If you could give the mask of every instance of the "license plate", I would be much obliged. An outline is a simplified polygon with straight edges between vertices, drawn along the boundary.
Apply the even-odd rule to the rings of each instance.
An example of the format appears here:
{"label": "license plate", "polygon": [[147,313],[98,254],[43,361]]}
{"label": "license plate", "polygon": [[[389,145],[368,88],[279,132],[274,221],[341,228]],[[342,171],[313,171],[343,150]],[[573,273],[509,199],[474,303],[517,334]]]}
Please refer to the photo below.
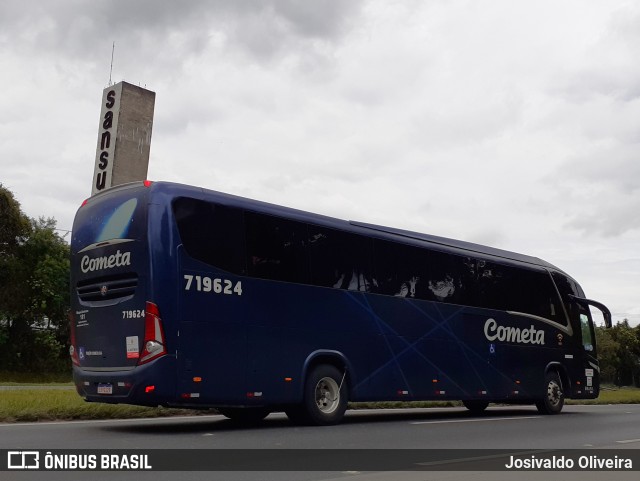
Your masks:
{"label": "license plate", "polygon": [[97,389],[97,393],[100,394],[106,394],[111,395],[113,392],[113,386],[110,384],[99,384]]}

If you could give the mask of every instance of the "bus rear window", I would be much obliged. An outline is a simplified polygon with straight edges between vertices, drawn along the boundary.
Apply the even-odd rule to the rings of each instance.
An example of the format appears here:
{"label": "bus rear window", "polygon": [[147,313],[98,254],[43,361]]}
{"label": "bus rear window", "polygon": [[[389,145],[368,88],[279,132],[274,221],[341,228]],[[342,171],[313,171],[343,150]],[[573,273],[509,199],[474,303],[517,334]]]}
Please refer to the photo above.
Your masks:
{"label": "bus rear window", "polygon": [[72,243],[76,251],[101,242],[130,239],[144,239],[146,235],[146,209],[143,196],[119,195],[107,196],[97,198],[80,208],[76,216],[74,227]]}

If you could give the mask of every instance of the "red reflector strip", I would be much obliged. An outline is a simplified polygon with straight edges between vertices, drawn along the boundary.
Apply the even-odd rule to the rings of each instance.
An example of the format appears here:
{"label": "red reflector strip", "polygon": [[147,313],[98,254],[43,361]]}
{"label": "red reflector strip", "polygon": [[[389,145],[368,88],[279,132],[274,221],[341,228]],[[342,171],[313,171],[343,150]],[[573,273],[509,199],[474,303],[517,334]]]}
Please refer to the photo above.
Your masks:
{"label": "red reflector strip", "polygon": [[145,325],[145,334],[143,342],[143,349],[138,364],[143,364],[158,358],[167,354],[163,329],[159,311],[157,305],[148,301],[146,302]]}

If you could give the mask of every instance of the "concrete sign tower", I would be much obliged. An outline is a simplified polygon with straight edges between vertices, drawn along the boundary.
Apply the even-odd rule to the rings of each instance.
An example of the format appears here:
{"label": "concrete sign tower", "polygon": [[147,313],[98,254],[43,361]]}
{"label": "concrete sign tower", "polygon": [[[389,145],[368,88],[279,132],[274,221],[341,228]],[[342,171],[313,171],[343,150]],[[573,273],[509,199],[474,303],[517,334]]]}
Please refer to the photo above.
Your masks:
{"label": "concrete sign tower", "polygon": [[125,82],[121,82],[105,89],[103,94],[92,188],[92,196],[113,186],[146,179],[148,169],[155,100],[155,92],[144,89]]}

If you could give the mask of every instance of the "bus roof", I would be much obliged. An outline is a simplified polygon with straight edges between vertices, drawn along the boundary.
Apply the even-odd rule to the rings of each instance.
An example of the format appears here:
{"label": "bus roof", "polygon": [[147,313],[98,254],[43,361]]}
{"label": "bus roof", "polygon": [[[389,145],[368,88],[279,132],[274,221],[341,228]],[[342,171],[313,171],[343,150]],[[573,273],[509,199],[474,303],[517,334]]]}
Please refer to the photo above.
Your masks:
{"label": "bus roof", "polygon": [[384,226],[355,221],[349,221],[264,202],[198,187],[169,182],[153,182],[151,190],[158,193],[162,192],[171,196],[186,196],[198,198],[202,200],[209,200],[244,209],[316,224],[364,235],[371,235],[378,238],[408,243],[420,246],[426,244],[438,247],[442,250],[455,251],[459,254],[470,253],[548,268],[562,272],[559,268],[539,258],[474,243]]}

